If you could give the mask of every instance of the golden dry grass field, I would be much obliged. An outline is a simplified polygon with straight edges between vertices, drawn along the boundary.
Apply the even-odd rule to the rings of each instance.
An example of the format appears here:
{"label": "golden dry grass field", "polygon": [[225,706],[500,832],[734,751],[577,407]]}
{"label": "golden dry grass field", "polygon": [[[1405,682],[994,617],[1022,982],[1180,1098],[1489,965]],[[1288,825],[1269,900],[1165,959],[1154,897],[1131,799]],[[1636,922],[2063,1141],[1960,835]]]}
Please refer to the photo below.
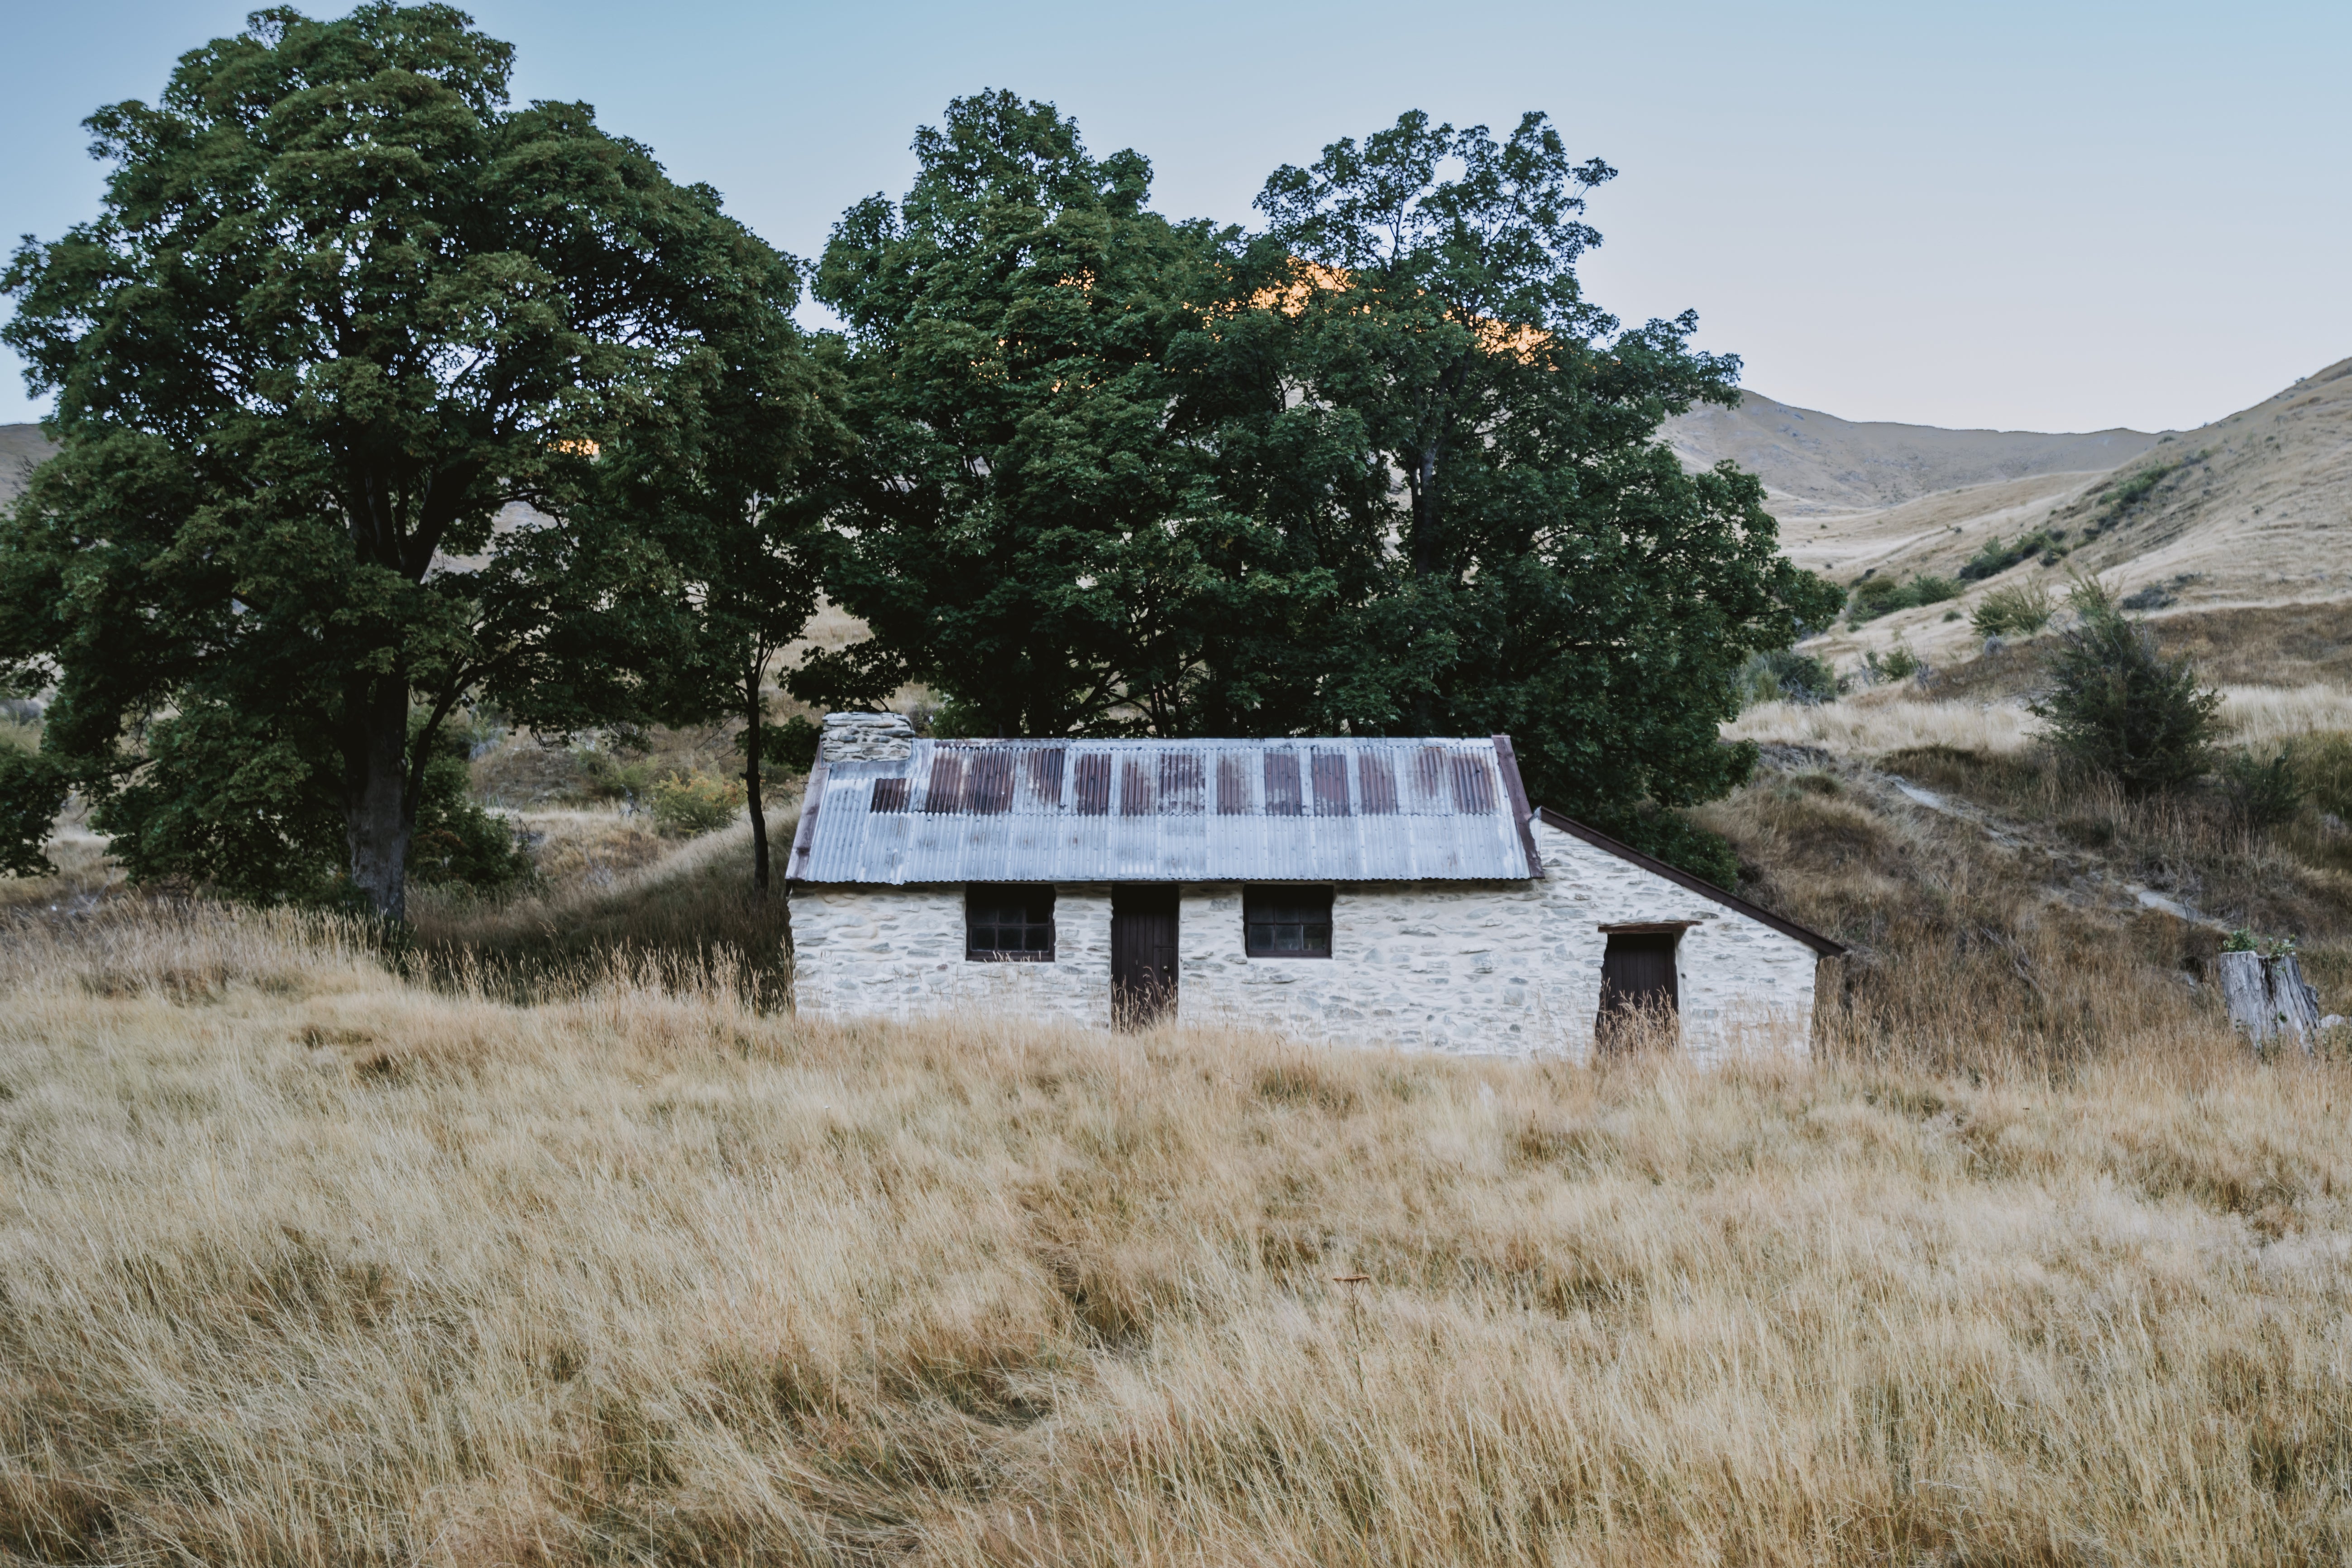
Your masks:
{"label": "golden dry grass field", "polygon": [[0,957],[0,1551],[38,1562],[300,1563],[2219,1563],[2336,1561],[2352,1541],[2352,1072],[2331,1062],[2252,1063],[2196,1008],[2152,1007],[2057,1070],[1988,1050],[1937,1074],[1887,1038],[1696,1077],[1661,1058],[1606,1068],[1296,1049],[1247,1035],[1166,1032],[1116,1038],[971,1019],[923,1027],[822,1028],[753,1009],[727,981],[669,985],[609,957],[526,1007],[409,960],[404,979],[353,930],[301,919],[120,900],[78,921],[18,920]]}

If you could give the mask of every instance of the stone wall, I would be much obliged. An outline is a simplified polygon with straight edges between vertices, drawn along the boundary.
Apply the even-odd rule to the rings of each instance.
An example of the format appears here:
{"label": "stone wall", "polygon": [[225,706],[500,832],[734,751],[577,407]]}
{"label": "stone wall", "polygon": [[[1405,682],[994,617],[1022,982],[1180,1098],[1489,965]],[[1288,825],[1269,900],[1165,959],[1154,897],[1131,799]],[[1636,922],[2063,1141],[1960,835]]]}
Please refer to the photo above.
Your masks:
{"label": "stone wall", "polygon": [[877,761],[904,761],[911,756],[915,735],[911,721],[903,714],[886,712],[832,712],[822,720],[819,741],[819,758],[825,762]]}
{"label": "stone wall", "polygon": [[[1273,1027],[1303,1039],[1391,1044],[1462,1053],[1590,1055],[1608,924],[1691,921],[1676,951],[1684,1045],[1701,1062],[1748,1049],[1806,1048],[1817,959],[1808,945],[1538,821],[1534,831],[1548,876],[1532,883],[1429,883],[1339,888],[1334,900],[1334,955],[1327,959],[1251,959],[1244,953],[1241,885],[1187,885],[1181,899],[1179,1017],[1183,1023]],[[962,889],[803,887],[792,891],[798,1005],[813,1015],[909,1016],[981,1003],[1107,1026],[1109,1016],[1109,888],[1064,886],[1056,899],[1057,960],[1049,963],[969,963],[963,959]]]}
{"label": "stone wall", "polygon": [[1568,1004],[1580,1009],[1577,1053],[1589,1052],[1606,940],[1600,924],[1691,921],[1677,947],[1677,979],[1684,1045],[1700,1061],[1747,1050],[1809,1049],[1819,957],[1811,946],[1538,820],[1533,831],[1548,877],[1542,885],[1576,989]]}
{"label": "stone wall", "polygon": [[978,1005],[1108,1027],[1110,1021],[1109,886],[1064,885],[1055,895],[1056,953],[1053,962],[969,962],[965,957],[964,889],[961,886],[866,887],[801,884],[790,889],[796,1008],[809,1016],[913,1017]]}

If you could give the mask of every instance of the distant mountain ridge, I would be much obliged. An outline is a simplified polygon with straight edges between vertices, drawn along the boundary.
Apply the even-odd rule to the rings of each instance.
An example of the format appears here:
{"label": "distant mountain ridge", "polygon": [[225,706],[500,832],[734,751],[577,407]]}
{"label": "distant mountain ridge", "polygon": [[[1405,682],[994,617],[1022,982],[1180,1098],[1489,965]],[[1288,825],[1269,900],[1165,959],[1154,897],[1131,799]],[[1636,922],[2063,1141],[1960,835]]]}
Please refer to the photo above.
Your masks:
{"label": "distant mountain ridge", "polygon": [[[2352,358],[2328,365],[2252,406],[2190,431],[2159,436],[2098,472],[2067,468],[1957,485],[1863,509],[1776,498],[1782,542],[1797,563],[1846,584],[1864,576],[1958,575],[1974,563],[1963,597],[1837,630],[1821,646],[1834,656],[1885,647],[1897,638],[1931,662],[1961,658],[1975,637],[1966,616],[1984,593],[2016,585],[2063,595],[2073,574],[2086,574],[2153,613],[2344,605],[2352,599]],[[2050,447],[2045,461],[2076,460],[2089,447]],[[2054,442],[2089,442],[2098,437],[2056,437]],[[1979,448],[2000,461],[1997,440]]]}
{"label": "distant mountain ridge", "polygon": [[1788,405],[1749,390],[1736,408],[1704,405],[1668,423],[1663,434],[1683,460],[1700,468],[1728,458],[1763,479],[1780,513],[1801,517],[1889,507],[1939,490],[2044,474],[2108,470],[2154,447],[2163,435],[2120,428],[2076,434],[1956,429],[1885,422],[1857,422]]}

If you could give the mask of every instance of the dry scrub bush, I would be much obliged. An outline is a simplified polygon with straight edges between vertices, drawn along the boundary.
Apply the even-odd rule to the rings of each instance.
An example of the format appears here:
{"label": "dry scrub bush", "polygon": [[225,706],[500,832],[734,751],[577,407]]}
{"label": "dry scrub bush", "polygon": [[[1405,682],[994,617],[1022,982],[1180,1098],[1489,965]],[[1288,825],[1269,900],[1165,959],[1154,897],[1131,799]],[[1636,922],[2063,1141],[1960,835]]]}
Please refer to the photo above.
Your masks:
{"label": "dry scrub bush", "polygon": [[1610,1070],[1297,1049],[1249,1035],[1165,1032],[1119,1039],[974,1018],[915,1027],[813,1027],[752,1011],[727,988],[668,993],[609,971],[533,1009],[391,979],[353,929],[274,917],[125,910],[80,924],[10,927],[0,985],[0,1546],[29,1557],[133,1563],[1288,1563],[2312,1561],[2352,1542],[2352,1446],[2344,1408],[2350,1081],[2334,1066],[2254,1068],[2189,1019],[2076,1068],[2063,1087],[1992,1054],[1974,1085],[1896,1068],[1759,1063],[1702,1077],[1654,1056]]}
{"label": "dry scrub bush", "polygon": [[[2041,726],[2018,700],[1916,695],[1910,687],[1885,687],[1811,706],[1776,700],[1750,707],[1723,729],[1725,738],[1819,747],[1842,756],[1863,758],[1934,745],[1998,756],[2018,752],[2034,744]],[[2352,731],[2352,694],[2320,685],[2292,689],[2231,686],[2221,689],[2221,727],[2237,743],[2268,748],[2316,731]]]}

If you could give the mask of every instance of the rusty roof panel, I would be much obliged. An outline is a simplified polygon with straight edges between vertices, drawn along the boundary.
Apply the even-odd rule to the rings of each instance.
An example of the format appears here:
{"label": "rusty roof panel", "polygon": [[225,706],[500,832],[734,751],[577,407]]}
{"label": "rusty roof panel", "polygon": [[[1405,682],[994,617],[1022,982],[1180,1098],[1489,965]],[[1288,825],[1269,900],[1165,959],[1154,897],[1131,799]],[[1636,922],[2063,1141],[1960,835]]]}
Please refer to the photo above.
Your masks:
{"label": "rusty roof panel", "polygon": [[1511,805],[1521,795],[1507,742],[1491,740],[1317,740],[1306,741],[1079,742],[917,741],[909,759],[826,763],[821,771],[822,811],[805,817],[791,859],[795,880],[840,883],[1071,882],[1252,880],[1349,881],[1520,879],[1542,874]]}

